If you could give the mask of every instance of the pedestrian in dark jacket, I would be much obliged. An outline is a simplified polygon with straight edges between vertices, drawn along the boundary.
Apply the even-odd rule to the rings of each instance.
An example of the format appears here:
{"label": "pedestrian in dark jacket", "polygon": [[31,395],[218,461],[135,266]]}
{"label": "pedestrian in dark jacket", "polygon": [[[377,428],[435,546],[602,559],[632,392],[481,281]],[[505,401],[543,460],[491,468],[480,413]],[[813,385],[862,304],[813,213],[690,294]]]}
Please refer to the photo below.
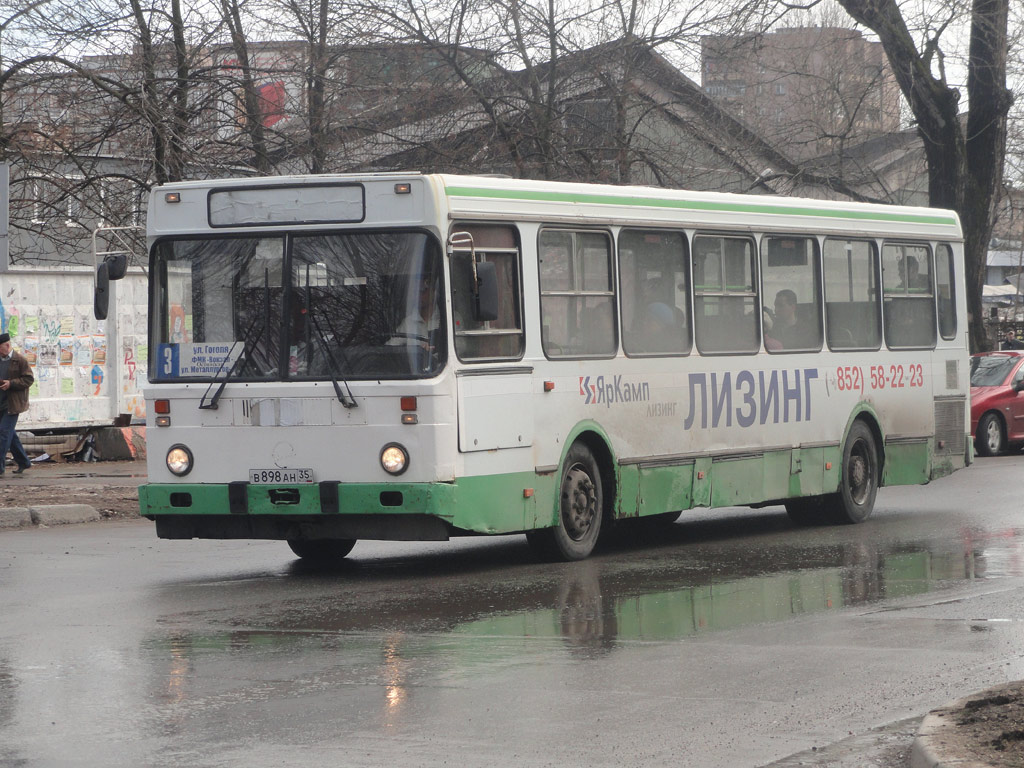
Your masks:
{"label": "pedestrian in dark jacket", "polygon": [[1005,332],[1005,337],[1000,348],[1003,350],[1007,350],[1024,349],[1024,342],[1022,342],[1016,338],[1014,331],[1010,330]]}
{"label": "pedestrian in dark jacket", "polygon": [[9,333],[1,333],[0,338],[0,477],[4,474],[7,453],[11,452],[17,466],[13,474],[21,474],[32,465],[16,433],[16,425],[20,414],[28,410],[29,404],[29,396],[28,391],[34,380],[31,367],[25,357],[19,353],[13,351]]}

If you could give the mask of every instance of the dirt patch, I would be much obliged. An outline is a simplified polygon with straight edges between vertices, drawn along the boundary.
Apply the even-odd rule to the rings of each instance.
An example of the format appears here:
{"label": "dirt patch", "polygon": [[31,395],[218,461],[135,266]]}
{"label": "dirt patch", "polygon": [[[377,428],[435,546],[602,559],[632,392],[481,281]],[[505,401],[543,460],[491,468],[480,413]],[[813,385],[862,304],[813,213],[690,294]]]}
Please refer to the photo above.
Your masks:
{"label": "dirt patch", "polygon": [[87,504],[95,508],[103,518],[119,519],[139,518],[138,493],[137,487],[127,487],[88,485],[20,486],[15,489],[12,482],[10,489],[12,493],[4,503],[13,506],[29,507],[36,505],[71,504]]}
{"label": "dirt patch", "polygon": [[946,722],[956,727],[942,729],[943,756],[952,759],[962,759],[999,768],[1024,768],[1024,680],[998,688],[989,690],[977,697],[966,699],[956,707],[942,710]]}

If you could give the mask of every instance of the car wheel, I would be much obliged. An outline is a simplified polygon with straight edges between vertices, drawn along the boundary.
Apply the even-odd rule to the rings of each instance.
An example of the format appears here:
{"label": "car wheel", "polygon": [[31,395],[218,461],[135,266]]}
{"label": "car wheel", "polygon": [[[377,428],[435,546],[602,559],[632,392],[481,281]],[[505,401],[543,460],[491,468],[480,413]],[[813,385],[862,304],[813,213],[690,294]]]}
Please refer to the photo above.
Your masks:
{"label": "car wheel", "polygon": [[983,415],[979,421],[976,433],[976,448],[981,456],[997,456],[1005,450],[1006,437],[1001,418],[997,414],[989,412]]}

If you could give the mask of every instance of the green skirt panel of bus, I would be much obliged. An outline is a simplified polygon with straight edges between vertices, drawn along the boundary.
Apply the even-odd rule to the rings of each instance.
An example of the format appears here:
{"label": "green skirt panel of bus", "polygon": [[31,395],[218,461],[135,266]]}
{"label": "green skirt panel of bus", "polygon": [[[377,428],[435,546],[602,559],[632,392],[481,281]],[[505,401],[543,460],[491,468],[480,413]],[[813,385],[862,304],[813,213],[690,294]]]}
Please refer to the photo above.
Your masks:
{"label": "green skirt panel of bus", "polygon": [[[164,538],[361,538],[395,540],[445,540],[452,535],[513,533],[555,525],[557,472],[523,472],[462,478],[450,483],[350,483],[326,482],[291,485],[262,485],[243,482],[223,484],[151,484],[139,487],[140,514],[158,522],[158,534]],[[746,455],[700,457],[669,464],[623,462],[616,470],[613,494],[613,515],[620,520],[700,507],[723,507],[759,504],[769,500],[834,493],[839,488],[842,452],[839,446],[818,446]],[[890,442],[884,449],[883,485],[920,484],[948,472],[949,457],[933,450],[927,441]]]}

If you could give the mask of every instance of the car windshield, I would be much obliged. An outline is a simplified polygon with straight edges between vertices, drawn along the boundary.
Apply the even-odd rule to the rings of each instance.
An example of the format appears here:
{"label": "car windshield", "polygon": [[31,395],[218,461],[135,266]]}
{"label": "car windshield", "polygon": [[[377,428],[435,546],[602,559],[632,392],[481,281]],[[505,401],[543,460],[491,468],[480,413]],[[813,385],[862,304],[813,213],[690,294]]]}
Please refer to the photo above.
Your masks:
{"label": "car windshield", "polygon": [[991,355],[979,355],[971,358],[971,372],[970,381],[972,387],[987,386],[999,386],[1021,358],[1017,356]]}
{"label": "car windshield", "polygon": [[440,247],[427,234],[410,232],[350,233],[339,234],[246,236],[162,241],[155,246],[151,262],[155,286],[151,338],[156,353],[151,362],[151,380],[234,378],[245,380],[410,378],[437,374],[445,360]]}

